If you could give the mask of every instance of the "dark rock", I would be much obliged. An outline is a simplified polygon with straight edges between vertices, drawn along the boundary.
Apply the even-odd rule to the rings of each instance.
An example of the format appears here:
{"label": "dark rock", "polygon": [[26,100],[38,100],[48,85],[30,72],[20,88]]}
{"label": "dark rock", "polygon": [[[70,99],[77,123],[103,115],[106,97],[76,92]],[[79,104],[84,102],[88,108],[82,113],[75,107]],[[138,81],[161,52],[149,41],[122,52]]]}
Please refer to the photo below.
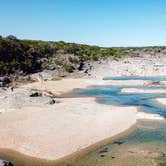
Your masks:
{"label": "dark rock", "polygon": [[102,154],[102,155],[99,156],[102,157],[102,158],[106,156]]}
{"label": "dark rock", "polygon": [[7,76],[3,76],[5,77],[0,77],[0,87],[2,87],[9,86],[9,85],[11,82],[10,78]]}
{"label": "dark rock", "polygon": [[166,158],[166,154],[163,152],[161,152],[160,155],[161,158]]}
{"label": "dark rock", "polygon": [[48,104],[52,105],[55,104],[59,104],[61,102],[54,99],[52,97]]}
{"label": "dark rock", "polygon": [[149,85],[152,86],[160,86],[165,85],[165,84],[159,81],[153,81],[155,82],[150,82]]}
{"label": "dark rock", "polygon": [[93,67],[91,64],[89,68],[91,71]]}
{"label": "dark rock", "polygon": [[0,160],[0,166],[13,166],[15,165],[10,162],[6,160]]}
{"label": "dark rock", "polygon": [[10,88],[12,92],[14,91],[14,87],[13,86]]}
{"label": "dark rock", "polygon": [[38,92],[33,92],[35,93],[30,94],[30,97],[38,97],[42,95],[42,94]]}
{"label": "dark rock", "polygon": [[114,141],[113,144],[115,144],[120,145],[124,143],[124,141]]}
{"label": "dark rock", "polygon": [[49,102],[50,105],[52,105],[56,103],[57,102],[53,99],[52,98]]}
{"label": "dark rock", "polygon": [[136,153],[132,151],[128,151],[128,152],[134,154],[132,153]]}
{"label": "dark rock", "polygon": [[99,151],[99,154],[103,153],[107,153],[108,152],[108,148],[107,147],[105,148],[104,149]]}
{"label": "dark rock", "polygon": [[79,65],[78,70],[81,71],[83,70],[84,66],[85,65],[83,60],[81,60]]}
{"label": "dark rock", "polygon": [[87,74],[88,73],[88,69],[87,69],[83,72]]}

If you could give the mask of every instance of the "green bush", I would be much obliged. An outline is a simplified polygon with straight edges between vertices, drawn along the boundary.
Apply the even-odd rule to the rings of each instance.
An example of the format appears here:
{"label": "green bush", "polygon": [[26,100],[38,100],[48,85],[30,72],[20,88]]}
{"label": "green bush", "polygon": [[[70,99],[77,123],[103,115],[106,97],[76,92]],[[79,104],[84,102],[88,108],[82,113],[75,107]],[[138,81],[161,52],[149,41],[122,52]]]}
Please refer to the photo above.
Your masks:
{"label": "green bush", "polygon": [[65,63],[63,66],[66,72],[72,73],[73,72],[75,68],[70,64]]}

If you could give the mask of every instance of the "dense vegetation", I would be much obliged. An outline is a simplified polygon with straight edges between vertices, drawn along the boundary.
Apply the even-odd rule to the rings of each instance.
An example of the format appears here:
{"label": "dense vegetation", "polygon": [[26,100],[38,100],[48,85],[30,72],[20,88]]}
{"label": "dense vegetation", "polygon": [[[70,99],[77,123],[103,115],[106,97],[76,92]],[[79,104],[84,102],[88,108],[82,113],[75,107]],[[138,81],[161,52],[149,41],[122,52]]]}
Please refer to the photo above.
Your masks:
{"label": "dense vegetation", "polygon": [[118,58],[124,55],[120,49],[112,48],[105,48],[94,46],[84,45],[72,43],[66,43],[62,41],[58,42],[48,42],[40,41],[24,40],[20,40],[15,37],[11,35],[5,38],[0,36],[0,76],[15,74],[24,75],[41,71],[45,69],[52,70],[60,70],[58,69],[64,70],[68,72],[72,72],[78,69],[81,62],[88,61],[94,61],[105,58],[109,57]]}

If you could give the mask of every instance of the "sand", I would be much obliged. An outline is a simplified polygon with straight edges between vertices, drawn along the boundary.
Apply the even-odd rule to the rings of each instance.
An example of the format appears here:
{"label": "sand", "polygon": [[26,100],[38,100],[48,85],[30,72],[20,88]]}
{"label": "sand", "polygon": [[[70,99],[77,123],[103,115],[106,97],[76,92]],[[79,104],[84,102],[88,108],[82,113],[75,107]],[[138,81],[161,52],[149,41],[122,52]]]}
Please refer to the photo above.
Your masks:
{"label": "sand", "polygon": [[106,81],[99,79],[62,79],[64,80],[56,81],[47,81],[43,83],[42,84],[37,82],[35,83],[25,85],[20,88],[23,89],[30,90],[35,89],[47,91],[50,91],[55,94],[58,95],[60,95],[67,92],[71,91],[75,89],[83,89],[89,86],[98,85],[109,85],[109,82],[111,81]]}
{"label": "sand", "polygon": [[[103,140],[111,137],[122,132],[132,126],[136,121],[136,114],[137,110],[136,107],[122,107],[106,105],[96,103],[95,98],[66,98],[58,99],[59,104],[50,105],[48,104],[44,106],[38,104],[29,106],[27,105],[15,110],[11,112],[6,111],[5,113],[0,114],[0,148],[6,148],[17,151],[30,156],[46,159],[53,160],[61,158],[71,154]],[[60,81],[49,81],[41,85],[41,83],[34,83],[25,85],[16,90],[19,91],[28,91],[32,89],[48,90],[58,95],[76,88],[84,88],[91,85],[101,85],[106,81],[100,80],[74,79],[65,79]]]}
{"label": "sand", "polygon": [[137,120],[165,120],[165,118],[157,114],[153,114],[142,112],[137,112]]}

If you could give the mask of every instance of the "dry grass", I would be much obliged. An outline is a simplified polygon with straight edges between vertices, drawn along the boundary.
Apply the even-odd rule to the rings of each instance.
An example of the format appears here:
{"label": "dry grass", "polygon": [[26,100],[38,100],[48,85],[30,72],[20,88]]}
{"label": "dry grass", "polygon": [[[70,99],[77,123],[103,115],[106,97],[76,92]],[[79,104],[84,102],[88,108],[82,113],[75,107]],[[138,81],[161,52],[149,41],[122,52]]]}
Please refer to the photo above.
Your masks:
{"label": "dry grass", "polygon": [[53,81],[59,81],[63,79],[60,77],[54,77],[50,80]]}

